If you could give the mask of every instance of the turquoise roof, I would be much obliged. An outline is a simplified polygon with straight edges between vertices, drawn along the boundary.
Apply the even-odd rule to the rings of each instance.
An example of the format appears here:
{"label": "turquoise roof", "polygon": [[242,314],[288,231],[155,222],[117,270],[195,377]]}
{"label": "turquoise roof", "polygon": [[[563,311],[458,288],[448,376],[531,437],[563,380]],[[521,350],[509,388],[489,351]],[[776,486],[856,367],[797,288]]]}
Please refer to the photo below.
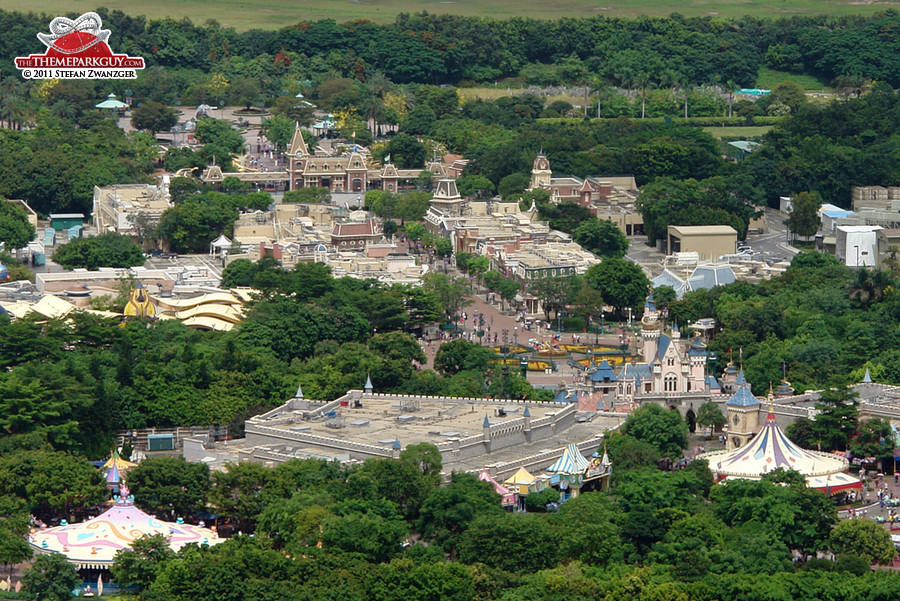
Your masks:
{"label": "turquoise roof", "polygon": [[484,420],[483,424],[483,428],[489,428],[490,426],[489,418],[486,414]]}
{"label": "turquoise roof", "polygon": [[738,374],[736,382],[737,387],[738,386],[744,385],[747,383],[743,370],[741,369]]}

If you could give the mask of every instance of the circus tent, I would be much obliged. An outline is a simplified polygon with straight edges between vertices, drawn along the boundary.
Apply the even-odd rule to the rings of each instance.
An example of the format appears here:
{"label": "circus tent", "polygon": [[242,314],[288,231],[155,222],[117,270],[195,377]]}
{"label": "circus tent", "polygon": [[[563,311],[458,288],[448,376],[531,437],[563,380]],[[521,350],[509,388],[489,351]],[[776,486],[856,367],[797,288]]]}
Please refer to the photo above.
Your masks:
{"label": "circus tent", "polygon": [[791,441],[776,422],[773,410],[770,406],[766,423],[759,433],[745,445],[730,451],[715,451],[702,454],[699,458],[707,460],[711,471],[719,479],[759,479],[766,474],[779,468],[797,471],[805,476],[809,486],[832,493],[847,489],[861,487],[861,482],[855,477],[845,473],[849,466],[847,459],[835,454],[805,450]]}
{"label": "circus tent", "polygon": [[562,455],[559,459],[545,470],[552,473],[577,474],[583,474],[590,465],[590,463],[580,452],[576,444],[571,442],[564,450]]}
{"label": "circus tent", "polygon": [[504,485],[511,486],[514,491],[521,495],[527,495],[529,491],[529,486],[532,486],[536,480],[535,476],[530,473],[522,466],[515,474],[504,481]]}
{"label": "circus tent", "polygon": [[78,569],[102,569],[109,568],[118,550],[129,549],[134,540],[146,535],[163,534],[168,540],[171,548],[175,551],[188,544],[215,545],[222,541],[212,529],[187,524],[166,522],[145,513],[133,505],[133,497],[127,496],[127,487],[122,485],[124,496],[117,496],[113,507],[99,516],[77,524],[66,524],[33,532],[29,538],[29,543],[37,552],[47,554],[56,552],[61,554]]}

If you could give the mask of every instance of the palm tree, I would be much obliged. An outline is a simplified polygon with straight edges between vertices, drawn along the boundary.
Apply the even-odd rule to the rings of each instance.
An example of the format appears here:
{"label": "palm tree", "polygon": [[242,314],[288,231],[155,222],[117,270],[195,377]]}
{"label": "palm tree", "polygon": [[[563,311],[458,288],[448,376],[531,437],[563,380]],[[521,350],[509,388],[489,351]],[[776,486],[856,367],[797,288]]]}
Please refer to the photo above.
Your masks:
{"label": "palm tree", "polygon": [[728,116],[729,118],[733,116],[733,111],[732,111],[734,100],[734,92],[737,87],[736,81],[729,79],[726,83],[728,90]]}
{"label": "palm tree", "polygon": [[888,272],[876,269],[870,270],[866,267],[858,268],[856,280],[850,286],[849,298],[858,300],[863,307],[868,307],[870,303],[876,302],[882,299],[884,295],[884,291],[891,283],[891,278]]}
{"label": "palm tree", "polygon": [[646,92],[651,83],[649,75],[645,72],[642,71],[635,74],[632,80],[633,84],[641,91],[641,118],[645,119]]}

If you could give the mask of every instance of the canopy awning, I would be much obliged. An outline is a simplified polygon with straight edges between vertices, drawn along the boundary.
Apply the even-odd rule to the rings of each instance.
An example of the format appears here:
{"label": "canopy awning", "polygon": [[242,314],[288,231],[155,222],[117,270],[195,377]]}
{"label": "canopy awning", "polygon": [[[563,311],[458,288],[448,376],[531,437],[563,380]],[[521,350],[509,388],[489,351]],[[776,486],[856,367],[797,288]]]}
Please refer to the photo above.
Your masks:
{"label": "canopy awning", "polygon": [[116,94],[110,93],[107,99],[95,105],[95,108],[106,109],[123,109],[128,107],[128,105],[116,99]]}

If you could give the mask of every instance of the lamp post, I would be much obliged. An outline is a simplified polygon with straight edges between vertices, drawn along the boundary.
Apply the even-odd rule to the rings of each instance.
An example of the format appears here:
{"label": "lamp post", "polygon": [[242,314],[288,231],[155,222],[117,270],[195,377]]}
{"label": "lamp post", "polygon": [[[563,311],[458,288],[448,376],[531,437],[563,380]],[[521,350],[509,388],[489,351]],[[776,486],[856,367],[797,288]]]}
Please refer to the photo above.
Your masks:
{"label": "lamp post", "polygon": [[855,267],[859,268],[859,246],[857,245],[854,246],[856,253],[856,260]]}

